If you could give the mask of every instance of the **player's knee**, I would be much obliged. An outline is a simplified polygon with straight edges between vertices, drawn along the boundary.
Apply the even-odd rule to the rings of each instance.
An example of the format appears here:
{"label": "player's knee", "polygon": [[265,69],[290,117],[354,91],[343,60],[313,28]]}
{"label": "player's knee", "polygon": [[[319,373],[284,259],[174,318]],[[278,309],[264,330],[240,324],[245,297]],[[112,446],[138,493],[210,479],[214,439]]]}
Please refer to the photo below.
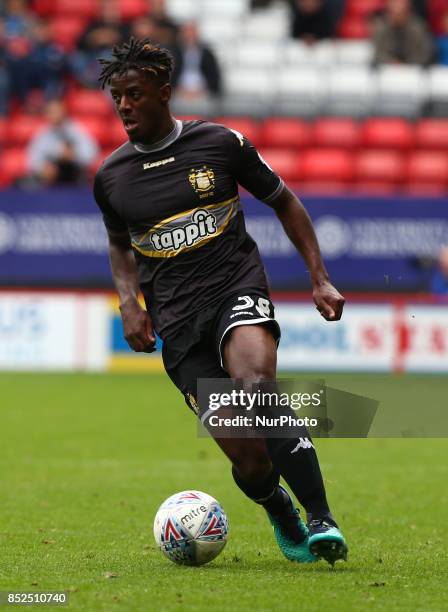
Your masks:
{"label": "player's knee", "polygon": [[246,364],[241,367],[237,368],[233,377],[244,381],[245,386],[250,390],[251,385],[260,383],[266,381],[271,381],[275,379],[276,374],[275,369],[267,366],[251,366],[250,364]]}

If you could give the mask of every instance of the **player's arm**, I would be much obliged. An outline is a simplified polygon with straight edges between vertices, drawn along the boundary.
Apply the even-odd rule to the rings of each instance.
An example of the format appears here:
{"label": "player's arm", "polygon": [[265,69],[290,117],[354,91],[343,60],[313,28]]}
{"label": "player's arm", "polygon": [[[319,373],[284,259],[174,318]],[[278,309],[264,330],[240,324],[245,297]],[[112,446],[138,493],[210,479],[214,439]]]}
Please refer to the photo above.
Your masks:
{"label": "player's arm", "polygon": [[230,167],[237,181],[258,199],[264,202],[274,209],[288,236],[303,257],[309,270],[313,289],[313,298],[319,311],[326,320],[332,321],[341,319],[344,302],[344,298],[333,286],[330,281],[322,259],[318,243],[311,220],[304,207],[295,195],[289,190],[247,139],[237,132],[229,130],[227,136],[226,144]]}
{"label": "player's arm", "polygon": [[123,323],[124,335],[131,348],[137,352],[154,352],[155,339],[152,322],[149,313],[140,306],[138,298],[139,290],[137,267],[128,232],[119,232],[108,229],[109,245],[109,255],[113,280],[119,297],[119,306]]}
{"label": "player's arm", "polygon": [[304,206],[291,190],[285,185],[279,195],[268,204],[274,209],[286,233],[303,258],[309,271],[313,290],[313,298],[317,308],[323,317],[329,321],[340,320],[345,302],[343,297],[331,283],[323,261],[315,232],[310,218]]}
{"label": "player's arm", "polygon": [[113,280],[119,297],[119,304],[123,325],[124,335],[128,343],[133,350],[139,352],[150,352],[154,351],[155,339],[152,322],[149,314],[138,302],[139,288],[137,266],[132,248],[127,225],[110,203],[104,187],[100,169],[95,177],[94,188],[94,198],[102,214],[109,241],[109,255]]}

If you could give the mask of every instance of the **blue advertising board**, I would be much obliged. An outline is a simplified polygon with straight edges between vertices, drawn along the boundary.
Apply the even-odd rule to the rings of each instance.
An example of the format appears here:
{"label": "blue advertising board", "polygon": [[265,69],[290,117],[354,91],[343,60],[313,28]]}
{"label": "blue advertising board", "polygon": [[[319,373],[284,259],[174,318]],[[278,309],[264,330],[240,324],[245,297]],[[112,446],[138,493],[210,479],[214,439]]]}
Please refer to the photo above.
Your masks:
{"label": "blue advertising board", "polygon": [[[434,260],[442,245],[448,245],[448,198],[364,197],[358,195],[331,197],[306,196],[304,202],[314,222],[324,257],[332,279],[343,289],[388,291],[423,290],[427,288],[431,271],[425,264]],[[111,281],[107,251],[107,237],[90,190],[86,189],[55,189],[44,191],[9,190],[0,192],[0,283],[4,286],[49,286],[110,287]],[[248,231],[257,242],[273,288],[295,290],[306,288],[309,284],[305,266],[286,236],[273,210],[250,197],[242,196]]]}

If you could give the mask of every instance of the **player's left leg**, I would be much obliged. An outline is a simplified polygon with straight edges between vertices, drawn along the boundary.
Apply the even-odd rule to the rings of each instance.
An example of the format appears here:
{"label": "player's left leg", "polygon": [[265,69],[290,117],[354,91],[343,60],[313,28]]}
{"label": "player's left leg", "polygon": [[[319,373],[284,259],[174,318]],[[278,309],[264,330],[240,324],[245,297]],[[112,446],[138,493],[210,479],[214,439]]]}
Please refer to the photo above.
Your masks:
{"label": "player's left leg", "polygon": [[[323,557],[331,563],[340,558],[346,558],[347,547],[329,508],[316,452],[305,429],[301,438],[307,439],[310,443],[298,446],[296,438],[267,438],[266,441],[273,465],[289,485],[299,501],[306,510],[310,532],[309,545],[312,552],[319,557]],[[241,325],[230,330],[222,351],[224,368],[232,378],[242,379],[248,384],[276,380],[276,342],[268,325]],[[244,489],[236,478],[237,484]]]}

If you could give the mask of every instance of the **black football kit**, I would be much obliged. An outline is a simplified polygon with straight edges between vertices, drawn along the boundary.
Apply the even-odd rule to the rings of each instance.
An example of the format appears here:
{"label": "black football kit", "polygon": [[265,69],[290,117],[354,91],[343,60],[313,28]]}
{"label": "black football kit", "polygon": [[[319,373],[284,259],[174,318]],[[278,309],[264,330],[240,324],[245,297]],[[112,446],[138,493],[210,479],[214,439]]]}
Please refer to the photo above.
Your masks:
{"label": "black football kit", "polygon": [[283,182],[264,161],[253,146],[240,133],[220,125],[204,121],[175,121],[173,131],[162,141],[151,146],[127,142],[105,160],[95,178],[94,194],[108,230],[119,232],[128,231],[137,263],[140,286],[156,332],[164,340],[163,359],[168,373],[183,393],[196,395],[196,379],[227,376],[222,367],[221,345],[223,336],[237,324],[268,323],[278,339],[279,333],[268,291],[268,283],[256,244],[247,233],[238,193],[238,183],[259,199],[268,204],[283,190]]}
{"label": "black football kit", "polygon": [[[283,191],[284,183],[268,166],[250,143],[239,133],[223,126],[203,121],[176,121],[173,130],[164,140],[150,147],[127,142],[108,157],[96,175],[94,193],[106,226],[112,232],[129,232],[138,268],[140,286],[156,331],[163,340],[163,360],[167,373],[184,395],[188,405],[197,413],[197,380],[201,378],[228,378],[222,362],[223,337],[237,325],[267,324],[278,341],[280,332],[269,297],[268,284],[257,246],[246,230],[238,192],[238,184],[269,205]],[[251,499],[271,498],[272,490],[281,473],[311,517],[330,516],[314,446],[308,442],[306,452],[298,452],[297,439],[269,439],[266,444],[275,469],[267,482],[254,487],[233,474],[238,485]],[[309,441],[309,433],[303,428],[296,434]]]}

